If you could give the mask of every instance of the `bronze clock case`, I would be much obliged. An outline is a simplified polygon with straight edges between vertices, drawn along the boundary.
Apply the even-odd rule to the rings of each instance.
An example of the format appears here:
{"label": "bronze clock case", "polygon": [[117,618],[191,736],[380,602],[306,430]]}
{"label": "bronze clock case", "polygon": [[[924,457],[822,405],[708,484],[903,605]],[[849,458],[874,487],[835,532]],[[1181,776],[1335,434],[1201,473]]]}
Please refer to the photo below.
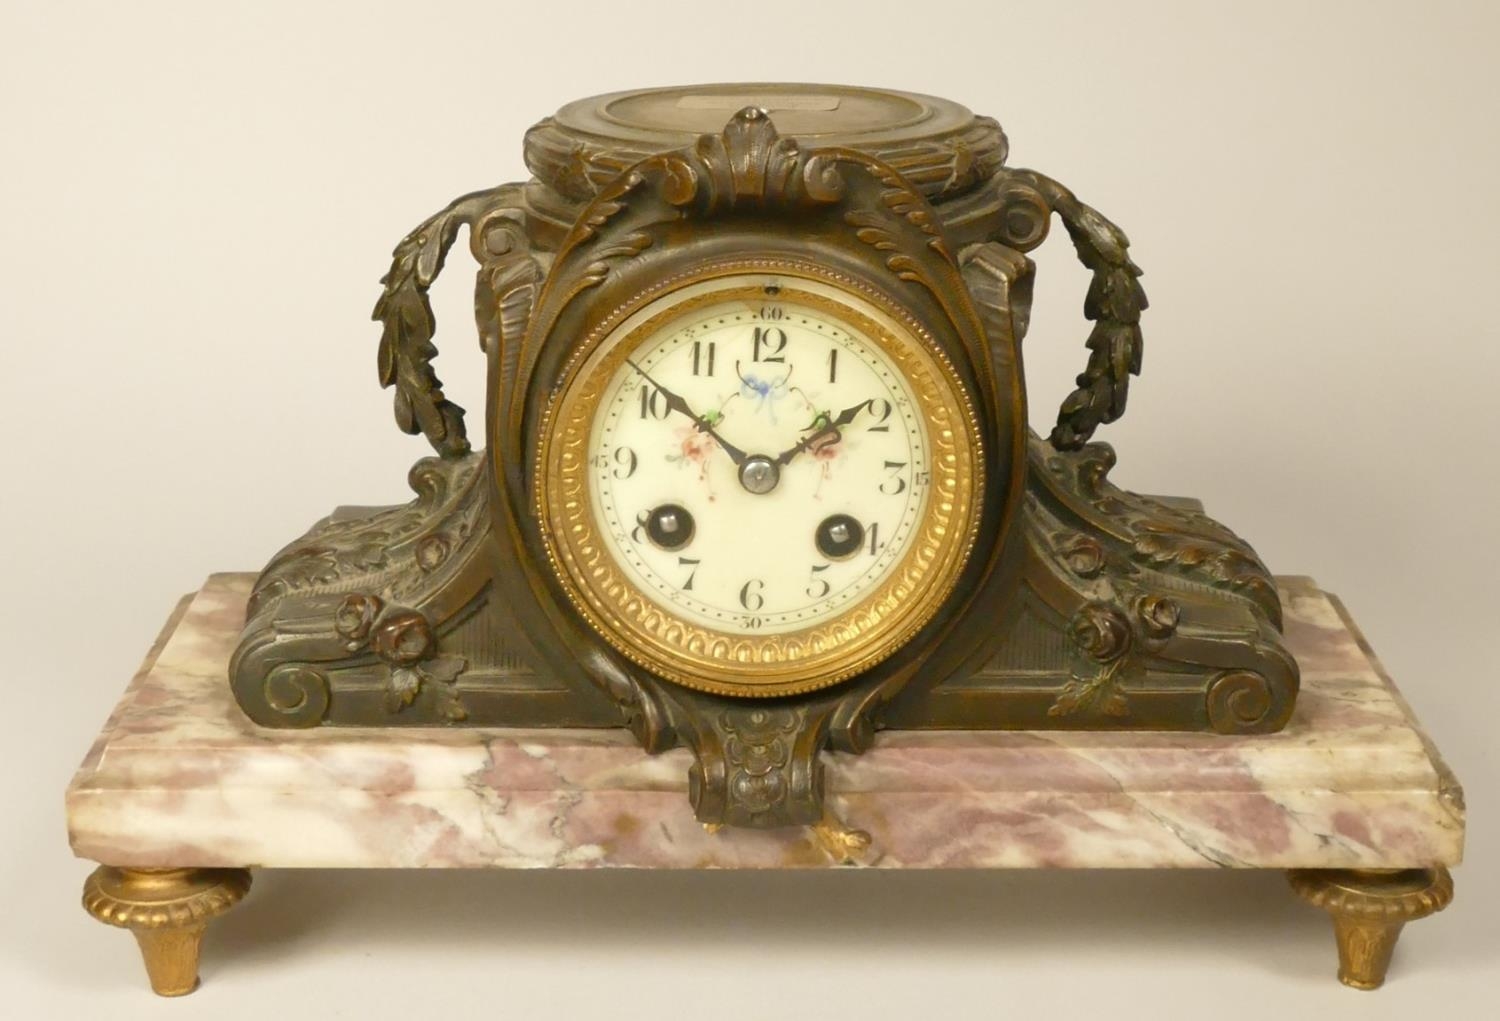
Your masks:
{"label": "bronze clock case", "polygon": [[[950,102],[902,93],[808,85],[725,85],[621,93],[571,104],[527,134],[526,156],[535,178],[459,198],[400,243],[375,315],[383,325],[378,365],[403,430],[424,435],[437,452],[411,469],[416,501],[404,507],[336,511],[271,561],[256,587],[230,677],[241,707],[263,726],[359,725],[628,726],[649,752],[686,744],[695,754],[689,791],[703,821],[762,827],[816,822],[822,813],[821,750],[863,751],[881,728],[1121,728],[1261,732],[1282,727],[1296,699],[1297,668],[1280,641],[1280,604],[1270,576],[1249,546],[1188,501],[1150,498],[1119,489],[1107,479],[1115,455],[1090,435],[1123,412],[1129,379],[1140,370],[1142,293],[1123,233],[1045,174],[1004,166],[1007,146],[999,125]],[[844,286],[911,324],[969,406],[979,470],[973,474],[973,524],[951,576],[898,645],[814,690],[765,694],[695,690],[693,668],[675,673],[589,619],[548,532],[546,446],[552,411],[567,393],[577,357],[644,297],[683,282],[760,265],[792,268]],[[1093,278],[1086,299],[1089,359],[1047,440],[1028,433],[1020,348],[1028,322],[1034,250],[1056,215]],[[471,452],[461,410],[446,398],[432,369],[434,325],[426,294],[463,226],[479,268],[474,306],[488,366],[487,452]]]}

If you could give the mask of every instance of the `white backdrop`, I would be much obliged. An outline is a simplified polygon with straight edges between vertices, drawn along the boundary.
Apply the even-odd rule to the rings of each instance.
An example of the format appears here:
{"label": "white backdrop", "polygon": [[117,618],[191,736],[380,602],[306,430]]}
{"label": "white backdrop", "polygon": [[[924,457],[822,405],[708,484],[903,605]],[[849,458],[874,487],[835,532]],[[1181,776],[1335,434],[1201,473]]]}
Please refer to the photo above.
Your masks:
{"label": "white backdrop", "polygon": [[[710,3],[24,3],[0,2],[0,340],[5,358],[2,629],[8,714],[0,872],[0,988],[11,1017],[402,1017],[472,1009],[516,1018],[643,1017],[679,1010],[730,1018],[846,1013],[874,1018],[1056,1016],[1249,1016],[1479,1016],[1500,972],[1496,877],[1495,470],[1500,131],[1499,6],[1489,3],[1024,4]],[[67,779],[174,601],[212,570],[251,570],[335,503],[405,500],[404,471],[426,446],[397,432],[375,379],[372,307],[391,246],[456,194],[522,177],[521,133],[570,98],[631,86],[734,79],[818,80],[891,86],[948,96],[1002,120],[1013,159],[1055,175],[1127,230],[1150,297],[1145,365],[1125,420],[1100,432],[1121,452],[1115,479],[1139,491],[1193,494],[1255,544],[1274,571],[1310,574],[1343,596],[1469,790],[1473,827],[1453,909],[1409,928],[1387,989],[1367,996],[1336,986],[1327,922],[1293,900],[1277,875],[517,875],[263,874],[250,900],[211,932],[201,992],[175,1006],[151,1000],[129,939],[88,920],[75,903],[87,866],[69,858],[60,801]],[[1041,429],[1084,359],[1083,277],[1060,230],[1044,250],[1027,366]],[[483,384],[462,247],[437,293],[441,374],[451,394],[482,422]]]}

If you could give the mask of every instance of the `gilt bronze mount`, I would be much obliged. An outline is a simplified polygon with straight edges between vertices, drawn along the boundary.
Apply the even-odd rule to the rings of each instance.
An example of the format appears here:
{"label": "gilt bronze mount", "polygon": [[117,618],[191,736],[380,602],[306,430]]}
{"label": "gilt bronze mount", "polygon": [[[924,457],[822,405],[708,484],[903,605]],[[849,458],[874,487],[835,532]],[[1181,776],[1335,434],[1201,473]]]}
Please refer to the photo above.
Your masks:
{"label": "gilt bronze mount", "polygon": [[[1287,723],[1298,691],[1298,667],[1281,640],[1281,607],[1270,575],[1251,548],[1192,502],[1135,495],[1108,480],[1116,455],[1092,433],[1124,412],[1130,378],[1141,371],[1143,293],[1124,233],[1048,175],[1011,166],[1001,125],[944,99],[876,90],[798,85],[728,85],[625,92],[572,103],[528,132],[524,150],[533,178],[460,197],[400,242],[377,305],[379,382],[393,389],[398,427],[426,438],[436,452],[410,469],[415,500],[404,507],[334,512],[272,559],[256,584],[230,678],[238,704],[260,726],[628,727],[647,752],[691,748],[690,799],[701,822],[761,828],[826,824],[821,751],[863,752],[880,729],[1134,729],[1265,734]],[[612,347],[667,295],[741,281],[758,273],[773,315],[799,310],[793,292],[831,286],[878,325],[860,327],[853,311],[830,313],[877,375],[895,364],[895,389],[850,406],[869,444],[877,411],[900,404],[919,378],[911,448],[937,465],[896,481],[924,493],[911,519],[928,523],[930,546],[912,545],[910,576],[887,575],[821,635],[789,629],[785,638],[690,632],[678,616],[615,586],[600,548],[587,542],[590,415],[603,414],[599,389],[639,346]],[[1047,439],[1028,432],[1020,347],[1029,323],[1034,261],[1056,216],[1089,273],[1087,362]],[[474,309],[488,368],[486,450],[477,452],[433,370],[435,325],[427,294],[463,227],[478,266]],[[641,384],[640,418],[683,408],[695,443],[717,422]],[[798,467],[845,435],[819,410],[793,448]],[[760,379],[736,366],[746,403],[790,382]],[[750,580],[738,592],[747,610],[765,602]]]}

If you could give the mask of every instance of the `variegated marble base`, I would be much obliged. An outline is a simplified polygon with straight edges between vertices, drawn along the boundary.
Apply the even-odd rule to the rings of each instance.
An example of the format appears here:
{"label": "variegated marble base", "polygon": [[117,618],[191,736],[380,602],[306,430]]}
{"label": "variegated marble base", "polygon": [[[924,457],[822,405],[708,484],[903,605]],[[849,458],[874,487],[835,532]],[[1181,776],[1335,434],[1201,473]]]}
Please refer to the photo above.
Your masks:
{"label": "variegated marble base", "polygon": [[[881,868],[1259,868],[1329,870],[1400,870],[1411,911],[1373,919],[1398,922],[1445,899],[1422,894],[1462,858],[1464,815],[1461,789],[1336,600],[1304,578],[1282,579],[1287,640],[1301,667],[1302,688],[1291,724],[1274,735],[1059,732],[884,732],[864,756],[829,754],[826,785],[837,820],[815,831],[707,831],[694,820],[686,795],[688,752],[646,756],[624,730],[388,729],[262,730],[247,721],[232,698],[225,677],[253,576],[221,573],[181,604],[67,789],[67,814],[74,853],[136,878],[150,867],[197,871],[243,867],[774,868],[827,866],[843,858]],[[1304,880],[1298,892],[1333,913],[1358,914],[1358,893],[1331,899]]]}

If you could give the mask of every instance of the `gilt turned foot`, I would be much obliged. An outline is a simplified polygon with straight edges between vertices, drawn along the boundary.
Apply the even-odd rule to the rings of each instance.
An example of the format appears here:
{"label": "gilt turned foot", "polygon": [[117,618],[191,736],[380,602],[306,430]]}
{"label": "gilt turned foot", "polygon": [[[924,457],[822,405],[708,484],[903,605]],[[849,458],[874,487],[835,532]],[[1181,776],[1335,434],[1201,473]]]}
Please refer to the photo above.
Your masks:
{"label": "gilt turned foot", "polygon": [[1338,949],[1340,982],[1358,989],[1373,990],[1384,982],[1391,956],[1404,924],[1438,912],[1452,901],[1454,884],[1448,870],[1440,866],[1435,869],[1410,869],[1387,871],[1341,870],[1292,870],[1287,874],[1294,891],[1305,901],[1328,912],[1332,916]]}
{"label": "gilt turned foot", "polygon": [[86,880],[82,904],[91,915],[102,922],[131,930],[139,943],[153,991],[162,996],[179,996],[192,992],[198,984],[198,964],[202,937],[209,921],[237,904],[249,890],[251,880],[248,870],[232,868],[118,868],[102,865]]}

